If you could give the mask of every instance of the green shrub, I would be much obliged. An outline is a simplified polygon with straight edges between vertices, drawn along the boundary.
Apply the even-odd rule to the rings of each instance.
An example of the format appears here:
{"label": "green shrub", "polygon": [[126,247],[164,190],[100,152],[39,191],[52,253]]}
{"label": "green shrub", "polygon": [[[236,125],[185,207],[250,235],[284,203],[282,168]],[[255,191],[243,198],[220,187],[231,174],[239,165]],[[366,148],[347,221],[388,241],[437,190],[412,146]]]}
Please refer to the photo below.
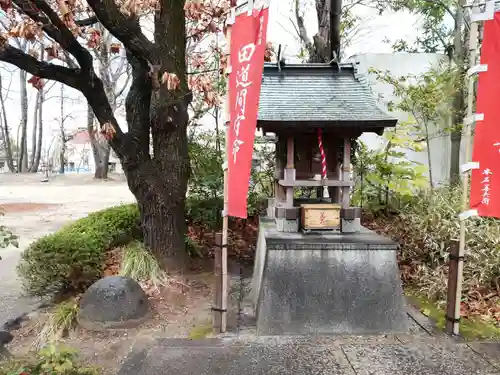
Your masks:
{"label": "green shrub", "polygon": [[[18,237],[11,232],[8,228],[2,225],[0,225],[0,249],[5,248],[11,245],[15,247],[19,247]],[[0,206],[0,216],[4,216],[4,211]]]}
{"label": "green shrub", "polygon": [[186,219],[189,224],[200,225],[212,229],[218,229],[222,224],[222,218],[221,214],[223,207],[223,201],[222,197],[210,199],[201,199],[197,197],[192,197],[188,196],[186,200]]}
{"label": "green shrub", "polygon": [[18,270],[26,290],[29,294],[39,296],[58,294],[81,291],[99,278],[103,269],[106,251],[114,247],[125,244],[141,236],[138,207],[134,204],[113,207],[92,213],[86,217],[65,226],[56,233],[42,237],[34,242],[24,251]]}
{"label": "green shrub", "polygon": [[[459,237],[459,222],[458,215],[461,211],[462,197],[461,187],[457,188],[437,188],[431,193],[422,193],[416,197],[402,209],[398,216],[382,224],[388,233],[401,244],[400,263],[403,268],[410,267],[407,275],[403,269],[403,278],[433,301],[442,301],[446,298],[447,277],[450,243]],[[464,265],[464,296],[478,291],[496,289],[500,278],[500,221],[495,219],[478,217],[466,221],[466,261]]]}
{"label": "green shrub", "polygon": [[17,375],[21,374],[38,375],[58,374],[59,375],[97,375],[101,372],[94,368],[81,366],[78,362],[77,352],[71,349],[62,347],[57,347],[53,345],[49,345],[38,352],[35,356],[0,362],[0,375]]}

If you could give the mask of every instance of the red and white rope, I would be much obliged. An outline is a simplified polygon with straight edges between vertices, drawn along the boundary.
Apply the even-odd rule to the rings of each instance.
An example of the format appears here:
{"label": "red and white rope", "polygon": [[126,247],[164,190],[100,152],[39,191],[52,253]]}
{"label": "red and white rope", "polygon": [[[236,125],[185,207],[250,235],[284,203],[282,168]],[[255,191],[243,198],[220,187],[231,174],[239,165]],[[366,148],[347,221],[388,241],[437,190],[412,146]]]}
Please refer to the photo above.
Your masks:
{"label": "red and white rope", "polygon": [[327,167],[326,158],[323,145],[322,138],[322,130],[320,127],[318,130],[318,144],[321,157],[322,175],[321,173],[322,179],[326,180],[327,178]]}

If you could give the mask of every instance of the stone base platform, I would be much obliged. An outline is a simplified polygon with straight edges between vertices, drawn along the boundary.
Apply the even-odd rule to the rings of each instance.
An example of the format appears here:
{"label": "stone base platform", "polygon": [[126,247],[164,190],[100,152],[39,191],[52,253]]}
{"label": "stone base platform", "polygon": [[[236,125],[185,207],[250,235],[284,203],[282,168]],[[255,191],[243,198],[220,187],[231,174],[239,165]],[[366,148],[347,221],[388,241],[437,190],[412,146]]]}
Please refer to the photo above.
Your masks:
{"label": "stone base platform", "polygon": [[398,245],[390,240],[364,228],[360,233],[336,233],[328,232],[308,234],[278,232],[273,220],[262,218],[260,224],[256,258],[253,275],[251,296],[257,321],[257,335],[295,335],[360,334],[399,333],[408,331],[408,318],[404,306],[404,300],[396,256]]}

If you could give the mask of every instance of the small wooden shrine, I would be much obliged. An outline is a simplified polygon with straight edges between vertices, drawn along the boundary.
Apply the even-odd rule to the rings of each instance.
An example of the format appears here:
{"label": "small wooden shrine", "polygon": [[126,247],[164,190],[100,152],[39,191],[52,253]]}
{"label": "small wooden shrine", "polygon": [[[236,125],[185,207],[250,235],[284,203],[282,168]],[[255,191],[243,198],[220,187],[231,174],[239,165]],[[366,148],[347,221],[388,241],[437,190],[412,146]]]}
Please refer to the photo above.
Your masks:
{"label": "small wooden shrine", "polygon": [[[346,233],[358,232],[360,228],[360,209],[350,206],[350,190],[353,184],[351,176],[351,142],[365,132],[373,132],[381,134],[386,127],[394,127],[398,120],[390,117],[379,108],[369,87],[357,73],[354,64],[286,64],[282,63],[266,63],[264,70],[258,120],[258,127],[265,133],[274,133],[276,144],[275,195],[269,202],[267,216],[275,219],[277,230],[281,232],[290,232],[322,230],[336,230]],[[299,192],[315,190],[314,198],[307,198]]]}
{"label": "small wooden shrine", "polygon": [[[270,199],[267,215],[260,220],[251,292],[253,314],[256,319],[258,335],[300,335],[406,333],[409,326],[397,263],[397,244],[361,226],[359,208],[351,207],[349,198],[352,185],[350,166],[351,142],[364,132],[375,132],[381,134],[385,127],[394,127],[398,121],[380,110],[367,83],[357,73],[354,65],[338,65],[334,63],[291,65],[266,64],[264,70],[259,111],[258,126],[265,133],[274,133],[276,140],[275,196]],[[311,189],[316,191],[308,196]]]}

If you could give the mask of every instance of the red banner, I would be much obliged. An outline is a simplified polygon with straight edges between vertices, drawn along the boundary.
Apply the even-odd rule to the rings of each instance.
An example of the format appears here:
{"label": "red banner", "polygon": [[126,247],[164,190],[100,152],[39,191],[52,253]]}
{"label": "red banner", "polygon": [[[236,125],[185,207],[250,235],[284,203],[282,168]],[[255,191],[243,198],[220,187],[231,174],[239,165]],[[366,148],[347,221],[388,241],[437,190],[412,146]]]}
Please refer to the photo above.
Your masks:
{"label": "red banner", "polygon": [[249,187],[253,150],[261,85],[263,70],[269,9],[265,8],[261,10],[254,10],[252,16],[245,12],[237,16],[231,31],[230,49],[231,53],[230,60],[231,70],[229,81],[230,125],[228,132],[227,156],[228,160],[228,200],[227,215],[242,218],[247,218],[247,196]]}
{"label": "red banner", "polygon": [[481,50],[481,64],[487,64],[487,71],[479,73],[477,91],[476,114],[484,114],[484,120],[477,122],[475,129],[473,155],[472,161],[479,163],[479,169],[472,170],[471,183],[470,208],[477,209],[479,216],[500,217],[500,110],[499,106],[500,90],[500,13],[496,12],[493,20],[484,21],[484,32]]}

